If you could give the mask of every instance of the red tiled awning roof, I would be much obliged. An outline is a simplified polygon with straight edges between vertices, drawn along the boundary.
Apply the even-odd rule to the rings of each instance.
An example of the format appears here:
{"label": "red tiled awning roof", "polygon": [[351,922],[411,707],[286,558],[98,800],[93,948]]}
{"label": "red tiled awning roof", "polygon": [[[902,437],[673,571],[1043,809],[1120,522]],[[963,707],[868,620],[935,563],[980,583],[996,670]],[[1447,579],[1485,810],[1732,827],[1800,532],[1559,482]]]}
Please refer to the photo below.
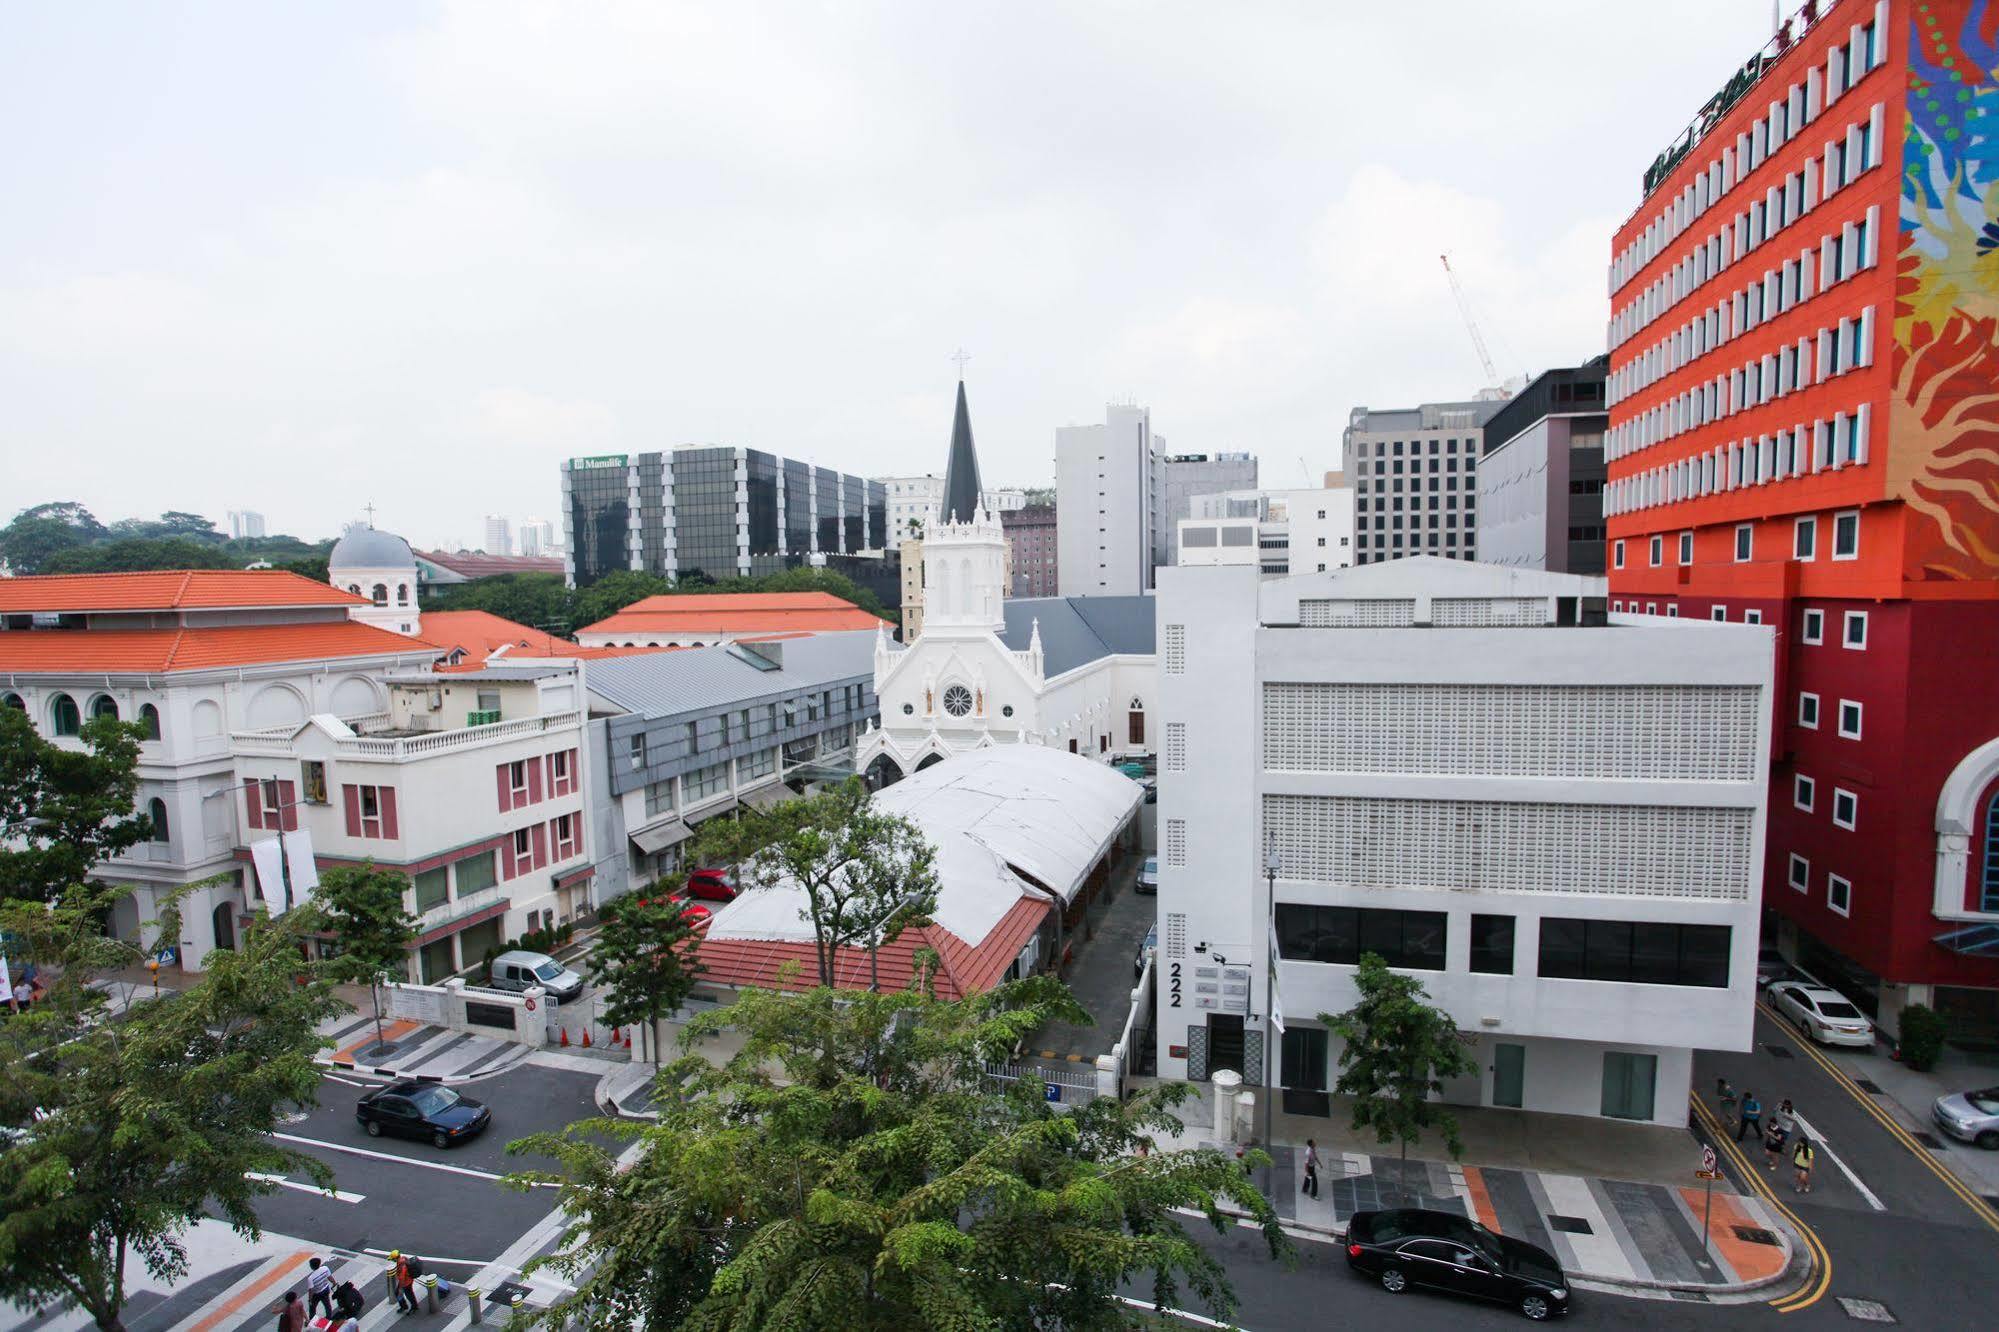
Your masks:
{"label": "red tiled awning roof", "polygon": [[366,605],[365,598],[285,570],[187,570],[120,573],[28,576],[0,580],[0,613],[48,613]]}
{"label": "red tiled awning roof", "polygon": [[666,594],[644,598],[603,620],[584,627],[579,633],[614,635],[626,633],[720,633],[741,634],[792,631],[816,632],[871,629],[885,622],[849,602],[825,592],[794,593]]}
{"label": "red tiled awning roof", "polygon": [[[935,924],[909,931],[877,952],[879,984],[883,991],[902,991],[915,983],[917,949],[930,948],[941,957],[934,984],[939,998],[956,999],[987,990],[996,985],[1040,926],[1051,905],[1046,899],[1024,895],[975,946]],[[703,937],[697,952],[705,982],[736,987],[755,985],[801,992],[820,984],[815,949],[811,942]],[[843,947],[835,958],[835,987],[849,989],[868,989],[870,972],[867,949]],[[781,978],[778,970],[789,960],[799,964],[796,976]]]}
{"label": "red tiled awning roof", "polygon": [[39,673],[86,672],[158,674],[225,667],[326,659],[413,654],[435,656],[435,645],[351,620],[316,623],[147,630],[0,630],[0,672]]}

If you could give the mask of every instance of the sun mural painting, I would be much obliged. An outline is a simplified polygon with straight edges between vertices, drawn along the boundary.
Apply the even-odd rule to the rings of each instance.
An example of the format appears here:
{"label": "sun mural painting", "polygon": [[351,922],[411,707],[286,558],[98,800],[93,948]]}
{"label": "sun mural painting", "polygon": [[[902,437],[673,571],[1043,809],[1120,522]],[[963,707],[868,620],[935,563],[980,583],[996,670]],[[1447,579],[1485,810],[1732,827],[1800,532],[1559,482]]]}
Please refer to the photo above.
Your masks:
{"label": "sun mural painting", "polygon": [[1895,302],[1891,488],[1914,514],[1908,555],[1912,575],[1932,579],[1999,578],[1999,4],[1992,0],[1930,0],[1913,6]]}

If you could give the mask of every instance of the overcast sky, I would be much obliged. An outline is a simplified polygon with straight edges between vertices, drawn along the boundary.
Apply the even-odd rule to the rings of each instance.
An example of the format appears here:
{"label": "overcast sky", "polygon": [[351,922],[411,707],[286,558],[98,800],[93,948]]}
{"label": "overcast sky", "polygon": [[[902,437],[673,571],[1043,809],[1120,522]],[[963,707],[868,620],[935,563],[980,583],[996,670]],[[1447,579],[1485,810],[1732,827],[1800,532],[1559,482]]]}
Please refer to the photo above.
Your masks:
{"label": "overcast sky", "polygon": [[1602,350],[1609,233],[1637,203],[1641,171],[1769,32],[1768,0],[1444,0],[1404,4],[1294,3],[522,4],[9,4],[0,59],[0,518],[42,499],[80,499],[106,520],[173,509],[263,511],[275,531],[328,536],[372,499],[381,524],[424,544],[479,541],[483,513],[556,517],[560,458],[698,443],[746,444],[869,475],[942,471],[959,345],[988,484],[1052,484],[1054,428],[1101,419],[1107,400],[1138,400],[1174,450],[1251,449],[1268,485],[1294,486],[1332,466],[1349,410],[1471,394],[1483,379],[1437,259],[1450,252],[1504,375],[1576,362]]}

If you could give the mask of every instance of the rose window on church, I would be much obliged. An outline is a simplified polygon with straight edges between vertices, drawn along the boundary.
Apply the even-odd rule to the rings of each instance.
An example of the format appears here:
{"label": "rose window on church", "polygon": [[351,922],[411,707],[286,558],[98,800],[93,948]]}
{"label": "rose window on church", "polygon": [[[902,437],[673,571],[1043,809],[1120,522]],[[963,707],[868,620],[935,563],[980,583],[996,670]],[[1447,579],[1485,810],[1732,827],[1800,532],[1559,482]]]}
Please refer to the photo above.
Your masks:
{"label": "rose window on church", "polygon": [[964,717],[971,711],[973,704],[973,696],[964,685],[951,685],[945,691],[943,697],[943,705],[947,713],[954,717]]}

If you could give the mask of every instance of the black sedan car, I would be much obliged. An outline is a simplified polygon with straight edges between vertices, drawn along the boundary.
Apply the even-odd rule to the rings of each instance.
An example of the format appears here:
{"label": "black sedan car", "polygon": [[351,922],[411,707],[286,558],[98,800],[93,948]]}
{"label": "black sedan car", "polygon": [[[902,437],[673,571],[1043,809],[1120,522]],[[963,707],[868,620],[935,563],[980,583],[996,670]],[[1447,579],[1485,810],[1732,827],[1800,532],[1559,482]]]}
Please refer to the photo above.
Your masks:
{"label": "black sedan car", "polygon": [[1346,1236],[1347,1261],[1352,1270],[1373,1277],[1390,1293],[1400,1293],[1413,1286],[1423,1286],[1511,1305],[1531,1320],[1541,1320],[1569,1311],[1568,1284],[1555,1258],[1536,1246],[1498,1234],[1459,1214],[1417,1209],[1357,1212],[1350,1220]]}
{"label": "black sedan car", "polygon": [[403,1080],[374,1090],[363,1096],[356,1106],[356,1119],[371,1136],[390,1135],[429,1141],[441,1149],[475,1136],[487,1129],[492,1115],[487,1105],[439,1084]]}

